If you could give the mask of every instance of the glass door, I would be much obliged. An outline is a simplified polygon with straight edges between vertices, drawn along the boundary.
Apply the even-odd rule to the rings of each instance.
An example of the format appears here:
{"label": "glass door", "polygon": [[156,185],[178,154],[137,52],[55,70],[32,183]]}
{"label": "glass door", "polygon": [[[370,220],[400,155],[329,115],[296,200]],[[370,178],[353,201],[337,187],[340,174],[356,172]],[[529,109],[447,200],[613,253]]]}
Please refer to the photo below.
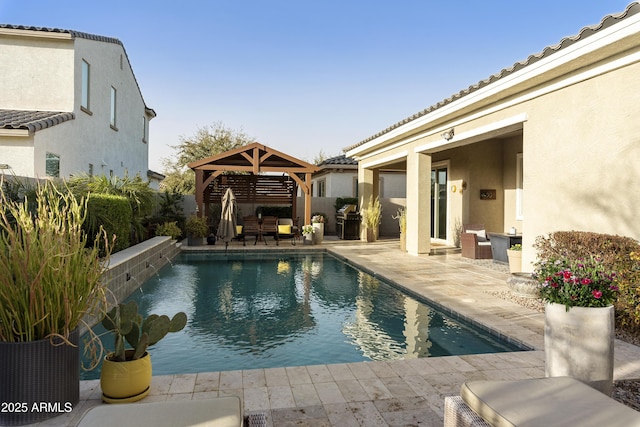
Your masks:
{"label": "glass door", "polygon": [[448,171],[447,167],[436,167],[431,170],[431,182],[432,186],[431,199],[431,238],[445,240],[446,242],[447,236],[447,179]]}

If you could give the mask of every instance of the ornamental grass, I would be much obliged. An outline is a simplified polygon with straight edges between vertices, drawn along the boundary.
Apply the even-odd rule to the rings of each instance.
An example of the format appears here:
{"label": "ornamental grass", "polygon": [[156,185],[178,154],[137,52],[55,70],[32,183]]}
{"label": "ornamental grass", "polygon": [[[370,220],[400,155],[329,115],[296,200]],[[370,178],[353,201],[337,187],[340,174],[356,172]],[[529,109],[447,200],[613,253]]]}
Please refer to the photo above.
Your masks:
{"label": "ornamental grass", "polygon": [[87,202],[86,198],[76,199],[69,191],[61,192],[49,181],[38,186],[34,204],[10,200],[0,188],[0,309],[0,342],[26,342],[49,338],[56,336],[68,339],[70,333],[79,326],[85,313],[96,314],[98,308],[105,300],[105,289],[101,282],[101,277],[107,266],[109,250],[106,257],[100,259],[98,243],[103,239],[107,245],[106,235],[101,230],[101,237],[94,239],[94,245],[87,247],[87,234],[81,229],[86,216]]}

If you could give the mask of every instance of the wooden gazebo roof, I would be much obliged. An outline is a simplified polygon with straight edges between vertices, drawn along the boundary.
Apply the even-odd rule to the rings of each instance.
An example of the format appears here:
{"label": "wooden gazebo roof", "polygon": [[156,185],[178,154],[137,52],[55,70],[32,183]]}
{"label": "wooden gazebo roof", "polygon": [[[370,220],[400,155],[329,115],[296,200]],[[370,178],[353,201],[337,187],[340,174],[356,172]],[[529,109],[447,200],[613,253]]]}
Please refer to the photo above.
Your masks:
{"label": "wooden gazebo roof", "polygon": [[[297,183],[305,196],[305,223],[310,223],[311,213],[310,191],[311,187],[311,174],[317,171],[318,167],[258,143],[250,144],[187,164],[196,174],[196,200],[200,216],[208,203],[219,203],[225,189],[231,187],[238,202],[286,204],[290,203],[295,206]],[[228,175],[223,173],[230,171],[248,172],[250,175]],[[287,177],[275,174],[287,174]]]}

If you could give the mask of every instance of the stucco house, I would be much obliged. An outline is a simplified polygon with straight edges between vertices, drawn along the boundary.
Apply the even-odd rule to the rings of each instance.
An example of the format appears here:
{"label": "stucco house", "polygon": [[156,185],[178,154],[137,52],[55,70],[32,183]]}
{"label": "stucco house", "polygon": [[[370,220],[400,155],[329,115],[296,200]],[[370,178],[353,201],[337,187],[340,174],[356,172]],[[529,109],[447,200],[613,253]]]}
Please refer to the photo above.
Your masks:
{"label": "stucco house", "polygon": [[148,180],[149,123],[157,114],[146,105],[122,42],[118,39],[69,30],[0,24],[0,74],[2,81],[0,88],[0,159],[4,172],[27,177],[67,177],[81,172],[99,175],[133,176],[137,174]]}
{"label": "stucco house", "polygon": [[[346,157],[344,154],[326,159],[318,165],[319,170],[312,174],[312,197],[357,197],[357,177],[358,163],[354,158]],[[379,194],[380,198],[404,198],[406,195],[406,175],[404,171],[393,170],[389,171],[382,170],[379,175]]]}
{"label": "stucco house", "polygon": [[523,233],[523,269],[530,271],[536,254],[532,246],[537,236],[560,230],[585,230],[640,238],[640,200],[638,186],[640,179],[640,28],[640,4],[632,3],[621,13],[605,17],[599,24],[587,27],[542,51],[368,138],[345,149],[345,153],[359,162],[359,196],[362,203],[378,191],[378,176],[381,169],[405,170],[407,175],[407,251],[412,254],[429,253],[433,241],[452,243],[462,224],[483,223],[487,231],[506,232],[513,226]]}

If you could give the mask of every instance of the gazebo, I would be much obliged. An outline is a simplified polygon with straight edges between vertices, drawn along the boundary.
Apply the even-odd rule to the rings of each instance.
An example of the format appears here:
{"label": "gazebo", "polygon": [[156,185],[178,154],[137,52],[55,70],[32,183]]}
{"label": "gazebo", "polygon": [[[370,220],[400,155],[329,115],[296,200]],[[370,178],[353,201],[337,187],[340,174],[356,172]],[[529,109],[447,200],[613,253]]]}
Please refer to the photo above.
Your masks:
{"label": "gazebo", "polygon": [[[305,197],[305,205],[304,224],[311,222],[311,174],[317,171],[318,167],[258,143],[256,142],[187,164],[195,172],[196,188],[195,194],[198,216],[208,215],[209,203],[220,203],[226,187],[232,189],[238,203],[257,203],[288,204],[292,205],[292,216],[296,211],[297,189],[299,185]],[[242,172],[242,174],[224,174],[231,171]]]}

